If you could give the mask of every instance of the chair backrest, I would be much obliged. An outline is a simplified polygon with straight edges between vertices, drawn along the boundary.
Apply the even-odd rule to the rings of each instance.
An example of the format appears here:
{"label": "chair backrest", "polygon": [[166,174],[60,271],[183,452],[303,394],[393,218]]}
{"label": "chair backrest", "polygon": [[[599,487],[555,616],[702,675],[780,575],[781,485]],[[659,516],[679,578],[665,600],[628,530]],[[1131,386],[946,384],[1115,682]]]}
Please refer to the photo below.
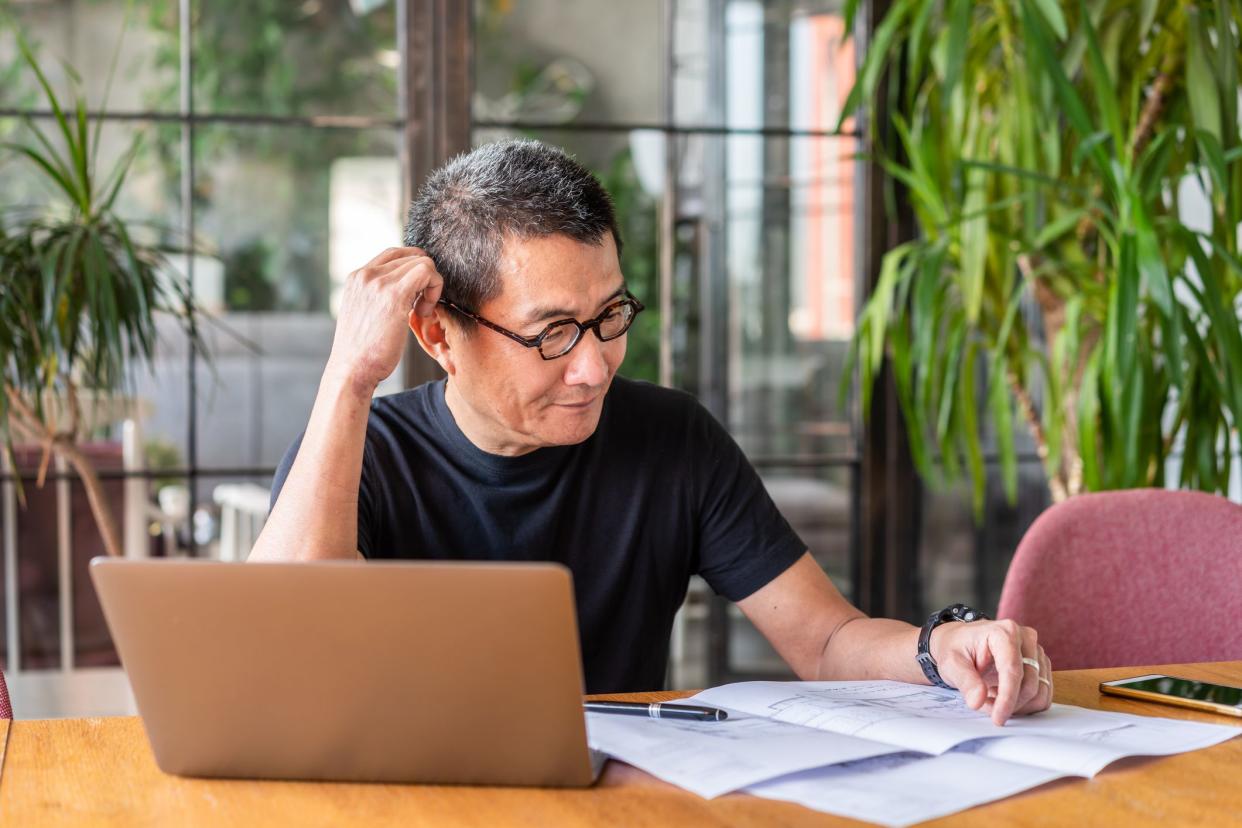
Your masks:
{"label": "chair backrest", "polygon": [[1080,495],[1044,511],[1023,537],[1006,577],[998,615],[1037,628],[1040,641],[1057,669],[1144,665],[1242,659],[1242,507],[1220,497],[1197,492],[1147,489]]}
{"label": "chair backrest", "polygon": [[0,671],[0,719],[12,719],[12,710],[3,671]]}

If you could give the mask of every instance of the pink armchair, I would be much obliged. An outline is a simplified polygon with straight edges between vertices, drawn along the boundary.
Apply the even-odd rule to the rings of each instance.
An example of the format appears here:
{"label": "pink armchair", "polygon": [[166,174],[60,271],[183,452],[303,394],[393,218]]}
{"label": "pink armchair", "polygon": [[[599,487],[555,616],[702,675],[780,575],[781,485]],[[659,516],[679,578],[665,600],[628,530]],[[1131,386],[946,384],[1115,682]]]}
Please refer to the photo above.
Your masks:
{"label": "pink armchair", "polygon": [[1069,669],[1242,659],[1242,507],[1221,497],[1195,492],[1146,489],[1081,495],[1050,508],[1039,517],[1024,536],[1007,574],[1000,601],[999,615],[1036,628],[1055,669]]}
{"label": "pink armchair", "polygon": [[12,710],[6,684],[4,678],[3,672],[0,670],[0,719],[12,719]]}

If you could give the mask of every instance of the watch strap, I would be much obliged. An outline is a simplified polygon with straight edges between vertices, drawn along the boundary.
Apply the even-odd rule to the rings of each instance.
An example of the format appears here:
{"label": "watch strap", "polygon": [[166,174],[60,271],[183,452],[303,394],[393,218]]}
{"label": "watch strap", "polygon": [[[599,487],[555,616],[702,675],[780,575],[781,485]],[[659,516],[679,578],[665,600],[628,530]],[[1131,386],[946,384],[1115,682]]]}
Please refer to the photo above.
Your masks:
{"label": "watch strap", "polygon": [[958,603],[949,606],[929,616],[921,629],[917,647],[916,658],[925,676],[933,685],[947,689],[954,689],[944,681],[939,672],[937,664],[930,652],[930,637],[933,630],[942,624],[953,621],[967,623],[980,620],[987,620],[987,615],[964,604]]}

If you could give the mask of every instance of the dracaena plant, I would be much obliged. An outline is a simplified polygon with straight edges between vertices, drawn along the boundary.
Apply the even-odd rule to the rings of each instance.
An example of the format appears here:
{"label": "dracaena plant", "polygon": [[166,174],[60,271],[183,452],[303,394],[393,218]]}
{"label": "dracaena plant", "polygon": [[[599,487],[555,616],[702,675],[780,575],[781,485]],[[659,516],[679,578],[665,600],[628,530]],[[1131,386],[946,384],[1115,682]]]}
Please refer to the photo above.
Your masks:
{"label": "dracaena plant", "polygon": [[83,408],[125,390],[130,371],[138,363],[150,363],[157,346],[157,315],[170,314],[182,320],[197,342],[194,305],[181,281],[169,277],[162,249],[137,241],[131,226],[114,209],[141,144],[136,139],[111,171],[97,169],[101,124],[92,120],[80,93],[68,111],[52,88],[27,43],[19,35],[18,46],[25,66],[37,81],[51,111],[53,128],[46,130],[30,118],[24,123],[30,138],[25,143],[3,142],[0,151],[13,161],[31,164],[56,196],[50,208],[35,215],[8,205],[0,220],[0,441],[12,461],[14,443],[32,444],[43,448],[37,483],[42,485],[52,455],[60,455],[81,478],[108,554],[121,555],[120,534],[91,461],[79,447],[86,427]]}
{"label": "dracaena plant", "polygon": [[[887,111],[866,113],[874,128],[881,113],[892,123],[892,137],[869,148],[908,201],[918,225],[917,237],[886,253],[873,295],[863,309],[852,345],[866,406],[884,358],[890,360],[916,466],[932,483],[971,478],[977,517],[983,505],[985,434],[994,434],[1005,490],[1012,500],[1017,488],[1015,428],[1030,431],[1055,501],[1088,490],[1167,485],[1226,491],[1242,416],[1242,339],[1240,328],[1242,176],[1238,107],[1242,5],[1234,0],[991,0],[896,0],[877,28],[843,115],[863,114],[882,82],[889,91]],[[1181,455],[1177,480],[1165,479],[1170,455]]]}

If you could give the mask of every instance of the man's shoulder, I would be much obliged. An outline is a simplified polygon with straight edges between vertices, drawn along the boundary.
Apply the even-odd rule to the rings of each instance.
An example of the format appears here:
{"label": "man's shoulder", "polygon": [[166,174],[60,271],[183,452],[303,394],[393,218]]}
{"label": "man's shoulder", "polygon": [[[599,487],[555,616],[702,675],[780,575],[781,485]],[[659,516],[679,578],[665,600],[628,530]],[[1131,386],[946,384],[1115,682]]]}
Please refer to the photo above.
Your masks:
{"label": "man's shoulder", "polygon": [[414,388],[374,398],[371,404],[367,425],[368,442],[395,438],[402,442],[412,439],[417,441],[434,438],[436,407],[434,395],[442,381],[430,381]]}

